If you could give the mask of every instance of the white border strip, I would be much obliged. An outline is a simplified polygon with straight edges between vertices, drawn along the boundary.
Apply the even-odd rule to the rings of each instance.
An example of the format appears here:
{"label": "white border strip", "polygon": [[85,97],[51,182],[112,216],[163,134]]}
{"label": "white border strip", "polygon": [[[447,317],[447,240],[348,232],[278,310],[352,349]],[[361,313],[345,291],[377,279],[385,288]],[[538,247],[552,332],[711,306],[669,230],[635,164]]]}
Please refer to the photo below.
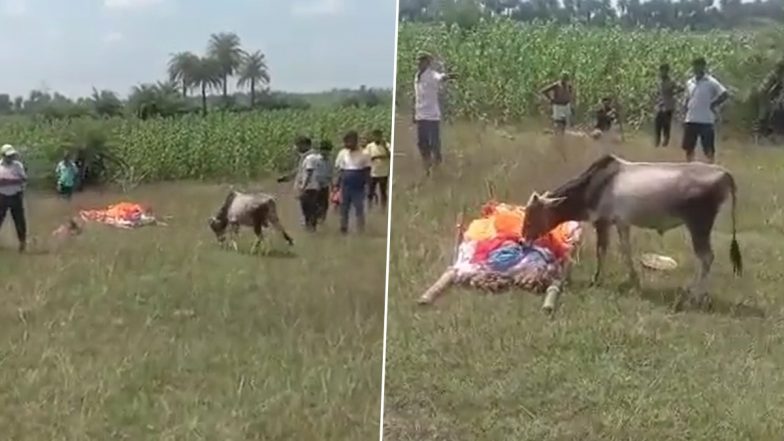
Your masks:
{"label": "white border strip", "polygon": [[384,313],[384,326],[382,352],[381,392],[380,409],[379,434],[379,441],[383,441],[384,436],[385,396],[385,383],[387,351],[388,321],[389,289],[390,257],[390,252],[392,217],[394,190],[394,186],[395,138],[397,71],[398,50],[399,18],[400,1],[396,0],[395,13],[395,31],[393,73],[392,102],[390,143],[392,147],[392,154],[390,160],[390,176],[388,184],[389,188],[387,215],[386,266],[385,284]]}

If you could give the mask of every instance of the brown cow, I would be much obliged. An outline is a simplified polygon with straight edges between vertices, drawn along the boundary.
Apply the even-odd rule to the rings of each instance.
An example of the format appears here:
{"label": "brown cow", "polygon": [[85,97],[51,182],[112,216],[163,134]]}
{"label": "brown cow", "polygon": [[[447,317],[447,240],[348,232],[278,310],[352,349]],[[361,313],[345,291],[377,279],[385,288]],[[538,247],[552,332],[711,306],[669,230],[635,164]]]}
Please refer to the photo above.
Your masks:
{"label": "brown cow", "polygon": [[264,193],[247,193],[231,190],[216,215],[209,219],[209,226],[215,234],[219,243],[225,244],[227,230],[231,237],[230,244],[236,251],[238,248],[236,240],[240,226],[247,226],[253,228],[257,238],[251,250],[255,251],[263,239],[262,228],[270,225],[281,233],[289,245],[293,245],[293,241],[281,224],[277,212],[275,197]]}
{"label": "brown cow", "polygon": [[720,166],[696,162],[688,163],[655,163],[629,162],[613,155],[605,155],[593,163],[583,173],[554,190],[543,195],[533,194],[527,206],[522,235],[528,240],[534,240],[564,221],[589,221],[593,223],[597,237],[597,266],[592,283],[598,283],[601,275],[603,263],[609,241],[609,229],[614,224],[618,232],[621,249],[628,267],[630,280],[635,286],[639,286],[639,278],[634,268],[630,240],[630,226],[656,230],[660,234],[684,224],[688,227],[699,266],[694,284],[691,288],[692,300],[696,297],[700,304],[711,301],[705,285],[714,257],[710,241],[710,235],[720,208],[727,196],[731,196],[732,208],[732,235],[730,257],[735,275],[742,274],[742,260],[736,236],[736,185],[730,172]]}

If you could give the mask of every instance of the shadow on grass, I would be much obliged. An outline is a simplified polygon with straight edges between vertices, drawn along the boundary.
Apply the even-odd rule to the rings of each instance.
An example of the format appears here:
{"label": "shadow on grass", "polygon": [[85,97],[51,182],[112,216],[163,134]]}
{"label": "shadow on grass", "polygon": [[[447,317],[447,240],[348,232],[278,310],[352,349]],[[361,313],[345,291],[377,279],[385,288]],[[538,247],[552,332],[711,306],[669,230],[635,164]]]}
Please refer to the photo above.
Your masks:
{"label": "shadow on grass", "polygon": [[[682,312],[689,311],[723,315],[742,318],[765,318],[765,312],[760,308],[756,306],[739,303],[732,303],[714,295],[711,297],[712,301],[712,305],[709,309],[701,308],[682,301],[688,299],[689,294],[683,287],[673,287],[659,288],[643,287],[638,291],[629,291],[630,293],[635,292],[639,292],[641,298],[652,303],[667,307],[674,312]],[[679,305],[683,302],[683,306]]]}
{"label": "shadow on grass", "polygon": [[294,251],[290,250],[278,249],[260,250],[253,252],[249,249],[240,249],[237,251],[230,249],[225,251],[227,251],[236,253],[242,255],[252,257],[263,257],[285,259],[292,259],[298,257],[298,256]]}
{"label": "shadow on grass", "polygon": [[[723,315],[740,318],[765,318],[765,311],[759,307],[742,303],[735,303],[729,302],[713,294],[711,298],[712,303],[709,308],[701,307],[688,303],[689,293],[685,288],[676,286],[666,287],[652,287],[643,285],[639,288],[633,288],[627,281],[615,284],[605,283],[598,287],[604,289],[613,289],[622,296],[629,298],[638,297],[646,301],[665,308],[674,313],[683,312],[692,312]],[[587,292],[593,288],[589,282],[572,282],[567,289],[573,292]]]}
{"label": "shadow on grass", "polygon": [[52,250],[45,248],[34,248],[28,247],[25,251],[20,253],[16,247],[11,248],[9,247],[4,247],[0,246],[0,254],[10,255],[14,255],[22,257],[27,255],[28,256],[39,256],[48,255],[52,254]]}

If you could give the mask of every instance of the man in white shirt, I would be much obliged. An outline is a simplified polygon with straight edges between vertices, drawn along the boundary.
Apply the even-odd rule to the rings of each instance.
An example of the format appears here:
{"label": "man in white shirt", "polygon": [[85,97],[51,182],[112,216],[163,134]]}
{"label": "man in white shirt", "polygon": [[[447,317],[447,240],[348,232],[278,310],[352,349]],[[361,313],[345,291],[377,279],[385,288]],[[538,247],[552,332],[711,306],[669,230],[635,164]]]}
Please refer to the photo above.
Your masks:
{"label": "man in white shirt", "polygon": [[700,57],[694,60],[692,64],[694,76],[686,84],[685,119],[682,146],[686,153],[686,159],[690,162],[694,160],[694,153],[698,138],[708,162],[713,163],[715,159],[715,133],[716,109],[730,97],[726,88],[712,76],[706,73],[706,62],[704,58]]}
{"label": "man in white shirt", "polygon": [[340,231],[344,234],[348,233],[350,211],[353,207],[357,222],[357,227],[360,232],[365,230],[365,209],[364,205],[372,164],[369,156],[359,146],[359,137],[357,132],[352,130],[344,136],[344,147],[337,155],[334,168],[337,173],[337,185],[341,190],[340,205]]}
{"label": "man in white shirt", "polygon": [[26,245],[27,228],[23,200],[23,192],[27,177],[23,164],[18,159],[18,154],[14,148],[10,145],[6,144],[0,148],[0,226],[1,228],[7,213],[10,210],[15,227],[19,244],[19,251],[24,252]]}
{"label": "man in white shirt", "polygon": [[415,76],[414,87],[415,92],[414,101],[414,121],[417,127],[417,144],[423,159],[427,174],[433,165],[439,165],[442,159],[441,150],[440,127],[441,113],[439,99],[440,86],[443,81],[453,79],[453,75],[435,71],[432,67],[432,57],[428,54],[420,54],[418,58],[418,69]]}
{"label": "man in white shirt", "polygon": [[300,169],[296,178],[295,187],[296,192],[300,201],[302,216],[305,220],[305,228],[311,231],[316,231],[320,214],[320,191],[324,184],[326,172],[326,167],[325,160],[321,152],[312,147],[304,156],[300,165]]}

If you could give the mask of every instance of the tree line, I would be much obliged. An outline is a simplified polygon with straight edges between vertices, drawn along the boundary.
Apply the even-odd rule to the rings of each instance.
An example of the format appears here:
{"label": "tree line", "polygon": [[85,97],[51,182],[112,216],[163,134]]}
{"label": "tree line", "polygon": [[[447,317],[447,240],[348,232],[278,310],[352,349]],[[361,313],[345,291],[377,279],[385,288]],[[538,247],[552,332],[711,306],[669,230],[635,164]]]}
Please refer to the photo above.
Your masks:
{"label": "tree line", "polygon": [[[121,99],[115,91],[93,89],[91,96],[71,99],[59,93],[40,90],[32,90],[27,97],[19,96],[13,98],[8,94],[0,94],[0,115],[20,115],[41,116],[49,119],[72,118],[85,116],[108,117],[127,115],[144,119],[159,116],[165,117],[198,112],[206,114],[211,107],[224,111],[241,111],[291,108],[306,109],[317,103],[344,106],[377,106],[391,101],[390,91],[361,87],[357,90],[335,90],[321,94],[294,94],[270,91],[270,75],[264,54],[260,51],[248,51],[243,48],[239,37],[234,32],[212,34],[209,39],[206,52],[202,55],[189,51],[172,54],[167,66],[167,79],[160,81],[135,85],[126,99]],[[230,81],[236,81],[238,92],[229,95]]]}
{"label": "tree line", "polygon": [[756,0],[744,3],[740,0],[677,0],[618,0],[615,8],[610,0],[400,0],[400,21],[437,21],[457,24],[463,27],[470,27],[483,16],[504,16],[521,22],[544,21],[554,21],[565,24],[574,23],[602,26],[615,24],[628,27],[663,28],[696,31],[715,29],[733,29],[750,25],[784,23],[784,0]]}

